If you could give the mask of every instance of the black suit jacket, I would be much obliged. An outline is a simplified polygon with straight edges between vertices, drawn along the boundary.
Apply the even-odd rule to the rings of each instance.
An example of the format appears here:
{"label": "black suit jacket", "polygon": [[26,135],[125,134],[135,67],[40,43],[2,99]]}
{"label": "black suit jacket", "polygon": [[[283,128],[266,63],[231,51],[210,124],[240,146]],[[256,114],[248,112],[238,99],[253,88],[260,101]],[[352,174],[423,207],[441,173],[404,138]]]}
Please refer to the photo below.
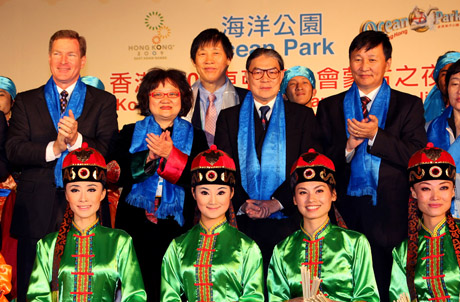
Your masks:
{"label": "black suit jacket", "polygon": [[[364,225],[353,226],[354,221],[347,221],[346,213],[359,212],[358,203],[351,201],[351,197],[345,197],[351,172],[350,165],[346,163],[345,150],[347,141],[343,108],[343,102],[346,92],[326,98],[319,103],[317,114],[318,122],[323,132],[322,136],[323,148],[326,155],[332,159],[335,165],[337,177],[338,205],[344,215],[345,221],[352,228],[365,233],[371,242],[376,242],[381,246],[392,247],[407,237],[407,216],[409,189],[407,170],[408,162],[412,154],[426,145],[427,139],[424,128],[423,105],[421,99],[412,95],[400,92],[392,89],[385,127],[385,129],[379,129],[372,148],[367,147],[367,152],[382,159],[379,171],[379,181],[377,191],[377,207],[369,206],[368,209],[373,212],[361,218]],[[369,205],[371,199],[366,197]]]}
{"label": "black suit jacket", "polygon": [[[303,152],[307,152],[309,148],[320,149],[315,115],[311,109],[294,103],[284,102],[286,127],[286,181],[277,188],[271,188],[274,192],[273,197],[279,200],[284,208],[283,213],[290,218],[280,220],[272,219],[262,219],[252,220],[246,215],[237,215],[238,228],[256,240],[263,252],[265,268],[268,264],[271,253],[275,244],[298,228],[298,219],[297,208],[293,205],[292,192],[290,186],[290,170],[293,164]],[[218,148],[226,152],[234,159],[237,170],[235,193],[232,200],[236,212],[249,197],[241,185],[241,179],[239,167],[238,148],[238,139],[239,119],[241,104],[221,111],[217,123],[215,141]],[[265,134],[258,113],[254,110],[256,149],[259,159]]]}
{"label": "black suit jacket", "polygon": [[[6,145],[7,157],[12,164],[21,168],[21,175],[18,182],[17,195],[13,216],[11,231],[15,236],[34,238],[40,238],[45,235],[50,224],[57,218],[52,216],[56,191],[56,187],[54,179],[54,170],[57,160],[47,163],[45,159],[46,148],[49,142],[57,139],[57,133],[50,116],[44,95],[44,86],[18,94],[13,109]],[[115,97],[111,94],[88,85],[82,115],[78,119],[78,132],[82,134],[84,142],[101,152],[105,156],[118,129]]]}

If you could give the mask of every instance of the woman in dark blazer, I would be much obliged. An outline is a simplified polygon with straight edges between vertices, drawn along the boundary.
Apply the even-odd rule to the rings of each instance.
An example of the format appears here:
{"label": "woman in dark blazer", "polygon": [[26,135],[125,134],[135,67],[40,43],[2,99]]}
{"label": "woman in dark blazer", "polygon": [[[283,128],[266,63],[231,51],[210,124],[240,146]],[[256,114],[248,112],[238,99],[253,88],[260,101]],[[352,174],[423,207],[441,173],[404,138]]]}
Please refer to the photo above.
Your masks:
{"label": "woman in dark blazer", "polygon": [[121,170],[120,178],[118,183],[123,189],[118,205],[115,226],[125,230],[132,236],[139,261],[149,301],[159,301],[160,287],[160,273],[162,258],[171,240],[188,230],[193,224],[195,204],[190,188],[190,167],[192,159],[200,152],[207,149],[207,142],[203,132],[194,128],[190,123],[181,118],[187,114],[191,107],[192,93],[184,72],[172,69],[165,70],[154,67],[145,75],[140,86],[137,98],[139,103],[138,108],[145,118],[134,124],[125,125],[119,134],[114,153],[109,157],[119,163]]}

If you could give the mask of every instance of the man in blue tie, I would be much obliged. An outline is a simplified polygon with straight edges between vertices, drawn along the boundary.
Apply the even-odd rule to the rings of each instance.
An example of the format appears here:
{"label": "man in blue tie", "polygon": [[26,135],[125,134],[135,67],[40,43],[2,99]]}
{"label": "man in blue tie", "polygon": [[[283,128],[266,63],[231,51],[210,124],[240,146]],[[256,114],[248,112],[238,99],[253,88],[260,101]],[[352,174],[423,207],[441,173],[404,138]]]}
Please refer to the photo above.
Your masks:
{"label": "man in blue tie", "polygon": [[409,159],[412,154],[426,145],[426,134],[424,129],[423,106],[422,101],[417,97],[391,89],[384,77],[391,65],[392,46],[387,35],[383,32],[365,31],[356,36],[349,47],[349,63],[354,82],[349,90],[320,101],[317,113],[318,122],[323,132],[322,136],[324,152],[335,163],[337,178],[338,208],[349,228],[365,234],[371,245],[374,269],[379,290],[381,301],[389,301],[388,297],[392,262],[392,249],[407,236],[407,199],[409,195],[408,177],[406,171]]}
{"label": "man in blue tie", "polygon": [[86,85],[80,80],[80,72],[86,63],[86,40],[73,30],[59,30],[49,40],[49,54],[48,59],[51,73],[51,77],[44,86],[18,94],[13,109],[6,145],[7,157],[12,164],[21,168],[21,174],[17,184],[17,194],[10,231],[18,240],[18,302],[25,301],[29,279],[35,257],[35,247],[38,240],[47,234],[58,230],[66,207],[61,171],[63,159],[68,152],[81,147],[83,141],[106,156],[111,141],[118,130],[115,97],[109,93]]}
{"label": "man in blue tie", "polygon": [[317,136],[318,132],[314,114],[311,109],[301,105],[285,101],[279,91],[284,72],[284,62],[280,55],[273,49],[258,48],[251,53],[246,62],[247,75],[250,91],[240,105],[222,111],[218,119],[216,133],[216,144],[218,148],[228,153],[235,161],[237,168],[237,183],[233,200],[237,217],[238,227],[257,242],[263,255],[266,270],[274,245],[298,228],[291,190],[289,184],[289,175],[292,164],[299,156],[310,148],[317,148]]}

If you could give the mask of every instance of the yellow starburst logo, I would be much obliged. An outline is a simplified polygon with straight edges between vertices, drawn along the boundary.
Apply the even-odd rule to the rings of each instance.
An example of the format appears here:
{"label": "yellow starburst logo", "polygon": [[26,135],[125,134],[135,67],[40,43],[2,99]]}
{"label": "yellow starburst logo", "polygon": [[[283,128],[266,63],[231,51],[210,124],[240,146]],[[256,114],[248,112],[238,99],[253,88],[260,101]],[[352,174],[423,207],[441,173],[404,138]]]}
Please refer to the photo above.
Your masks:
{"label": "yellow starburst logo", "polygon": [[163,39],[165,39],[169,37],[171,33],[171,31],[168,26],[163,26],[158,29],[158,36],[159,36]]}

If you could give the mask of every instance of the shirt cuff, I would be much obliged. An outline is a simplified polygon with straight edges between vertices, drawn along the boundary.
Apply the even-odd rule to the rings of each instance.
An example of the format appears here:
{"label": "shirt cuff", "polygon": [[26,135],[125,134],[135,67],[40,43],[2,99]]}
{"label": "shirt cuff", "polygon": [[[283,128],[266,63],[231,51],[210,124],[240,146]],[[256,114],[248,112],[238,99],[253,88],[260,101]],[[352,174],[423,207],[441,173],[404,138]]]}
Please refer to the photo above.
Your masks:
{"label": "shirt cuff", "polygon": [[355,149],[354,149],[351,151],[349,153],[345,147],[345,158],[347,163],[350,163],[355,153]]}
{"label": "shirt cuff", "polygon": [[236,215],[238,216],[239,215],[245,215],[245,213],[242,209],[242,206],[241,206],[238,211]]}
{"label": "shirt cuff", "polygon": [[61,154],[57,155],[57,156],[55,155],[53,150],[53,146],[55,142],[56,141],[53,141],[49,142],[46,148],[46,153],[45,158],[46,162],[50,162],[56,160],[58,158],[60,158]]}
{"label": "shirt cuff", "polygon": [[75,143],[73,146],[71,146],[68,144],[67,143],[67,148],[69,152],[71,152],[79,148],[81,148],[83,142],[83,138],[81,134],[79,133],[78,133],[76,142]]}
{"label": "shirt cuff", "polygon": [[284,208],[280,201],[276,198],[274,197],[270,198],[273,200],[276,200],[278,203],[280,207],[279,211],[283,210]]}
{"label": "shirt cuff", "polygon": [[368,140],[368,146],[371,147],[373,146],[375,139],[377,135],[378,131],[377,131],[373,138]]}

